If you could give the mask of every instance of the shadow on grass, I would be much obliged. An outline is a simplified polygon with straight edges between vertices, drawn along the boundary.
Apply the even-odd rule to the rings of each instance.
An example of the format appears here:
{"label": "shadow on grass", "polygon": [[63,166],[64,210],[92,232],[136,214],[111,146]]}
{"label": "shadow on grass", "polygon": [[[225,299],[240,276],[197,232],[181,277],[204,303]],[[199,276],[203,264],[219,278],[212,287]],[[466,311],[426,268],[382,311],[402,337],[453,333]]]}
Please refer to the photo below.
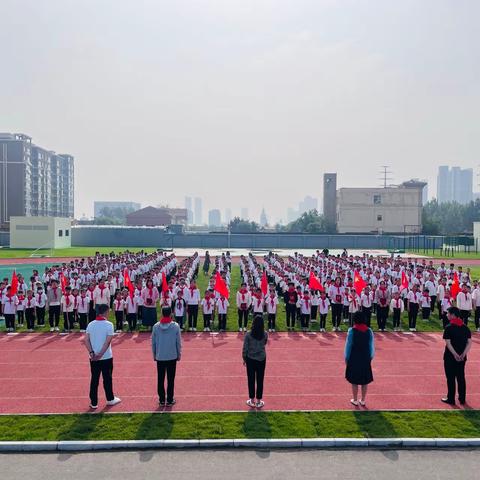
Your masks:
{"label": "shadow on grass", "polygon": [[69,417],[65,416],[66,421],[62,427],[58,434],[58,440],[87,440],[91,439],[98,425],[103,419],[103,414],[85,414],[83,415],[73,416],[73,421],[69,423]]}
{"label": "shadow on grass", "polygon": [[363,436],[369,438],[381,437],[385,438],[398,436],[396,429],[389,421],[382,412],[376,412],[354,411],[352,414]]}
{"label": "shadow on grass", "polygon": [[272,434],[272,431],[268,416],[265,412],[261,411],[254,410],[249,412],[245,415],[244,422],[242,428],[243,433],[246,438],[271,438]]}
{"label": "shadow on grass", "polygon": [[164,413],[162,414],[154,414],[146,415],[143,421],[139,425],[136,435],[136,439],[150,440],[159,439],[170,439],[172,433],[175,421],[175,414]]}

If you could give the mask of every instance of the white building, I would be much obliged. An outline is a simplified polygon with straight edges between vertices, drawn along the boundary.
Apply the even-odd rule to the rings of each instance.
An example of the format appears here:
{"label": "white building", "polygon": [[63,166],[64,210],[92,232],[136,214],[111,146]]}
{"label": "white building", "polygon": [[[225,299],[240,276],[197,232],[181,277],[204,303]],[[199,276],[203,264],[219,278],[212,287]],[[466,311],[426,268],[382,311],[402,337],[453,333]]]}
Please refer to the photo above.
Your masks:
{"label": "white building", "polygon": [[208,212],[208,225],[211,227],[217,227],[221,226],[221,213],[219,209],[213,209]]}
{"label": "white building", "polygon": [[67,248],[71,247],[71,222],[69,218],[51,217],[16,216],[10,218],[10,248],[45,249]]}
{"label": "white building", "polygon": [[423,201],[422,196],[425,182],[415,181],[408,181],[396,187],[378,188],[342,188],[337,191],[337,233],[421,233],[422,227],[422,211]]}

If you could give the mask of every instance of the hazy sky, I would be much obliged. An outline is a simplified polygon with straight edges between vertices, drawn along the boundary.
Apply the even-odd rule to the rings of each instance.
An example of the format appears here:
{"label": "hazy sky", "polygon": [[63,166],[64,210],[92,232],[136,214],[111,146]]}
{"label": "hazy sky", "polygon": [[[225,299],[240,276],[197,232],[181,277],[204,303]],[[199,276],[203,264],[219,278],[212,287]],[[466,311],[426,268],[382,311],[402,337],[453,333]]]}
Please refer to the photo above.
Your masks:
{"label": "hazy sky", "polygon": [[245,205],[257,221],[262,205],[272,221],[284,216],[287,206],[295,206],[305,194],[321,197],[323,172],[337,170],[339,186],[378,186],[379,165],[391,165],[395,183],[414,177],[429,179],[430,196],[436,192],[436,171],[439,163],[477,168],[480,160],[480,2],[476,0],[170,0],[0,0],[0,131],[26,132],[41,146],[76,156],[76,216],[93,214],[93,200],[132,200],[145,204],[183,206],[185,194],[204,198],[204,217],[210,207],[232,207],[234,215]]}

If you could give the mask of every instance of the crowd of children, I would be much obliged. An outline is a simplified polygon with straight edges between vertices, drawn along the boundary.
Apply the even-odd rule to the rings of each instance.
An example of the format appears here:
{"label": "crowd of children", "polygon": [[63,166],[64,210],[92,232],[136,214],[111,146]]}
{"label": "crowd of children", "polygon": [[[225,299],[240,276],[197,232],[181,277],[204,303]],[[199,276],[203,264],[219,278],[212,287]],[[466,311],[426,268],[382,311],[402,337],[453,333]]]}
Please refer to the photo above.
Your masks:
{"label": "crowd of children", "polygon": [[[207,252],[202,269],[205,276],[210,276],[207,289],[201,293],[196,283],[201,259],[197,253],[179,262],[173,253],[127,253],[98,255],[46,268],[42,276],[35,269],[28,283],[20,274],[14,287],[7,278],[0,282],[1,310],[8,333],[26,325],[28,332],[44,326],[47,317],[51,332],[59,332],[60,318],[63,317],[63,332],[68,333],[77,328],[82,332],[95,317],[98,306],[106,303],[114,313],[116,332],[135,331],[140,324],[150,329],[157,320],[157,308],[170,308],[181,329],[196,332],[199,313],[203,321],[203,331],[209,332],[215,329],[222,332],[227,330],[227,313],[232,301],[236,301],[239,332],[246,332],[249,319],[258,314],[264,316],[269,332],[275,332],[279,304],[285,309],[287,331],[293,331],[298,327],[305,333],[317,325],[320,332],[325,332],[327,316],[331,313],[333,331],[340,331],[343,323],[351,324],[355,312],[362,312],[369,327],[375,315],[378,331],[385,331],[390,322],[394,331],[402,330],[406,311],[409,331],[416,331],[418,315],[426,322],[437,309],[445,325],[447,308],[456,305],[466,325],[473,313],[476,328],[480,331],[480,285],[471,279],[470,272],[452,264],[436,266],[430,261],[398,257],[350,256],[345,252],[340,256],[333,256],[324,251],[308,257],[297,253],[285,259],[271,252],[260,261],[252,254],[239,258],[241,286],[229,299],[232,261],[229,251],[212,259]],[[227,291],[216,288],[219,276]]]}

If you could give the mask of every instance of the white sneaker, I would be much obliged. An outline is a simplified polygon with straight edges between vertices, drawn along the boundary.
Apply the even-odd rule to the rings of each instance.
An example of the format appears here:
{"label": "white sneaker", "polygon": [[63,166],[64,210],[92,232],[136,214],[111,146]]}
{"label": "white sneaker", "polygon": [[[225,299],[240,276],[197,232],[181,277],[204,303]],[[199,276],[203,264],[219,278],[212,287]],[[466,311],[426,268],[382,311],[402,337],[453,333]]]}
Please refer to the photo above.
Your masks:
{"label": "white sneaker", "polygon": [[92,409],[94,410],[98,408],[98,405],[94,405],[90,404],[89,406],[91,410]]}
{"label": "white sneaker", "polygon": [[193,332],[197,332],[197,329],[195,328],[193,328]]}
{"label": "white sneaker", "polygon": [[55,331],[58,332],[59,332],[59,327],[55,327]]}
{"label": "white sneaker", "polygon": [[51,329],[50,327],[50,332],[54,332],[55,329],[52,327]]}
{"label": "white sneaker", "polygon": [[121,399],[117,397],[114,397],[114,399],[110,401],[108,401],[105,403],[109,406],[113,406],[120,403],[121,401]]}

